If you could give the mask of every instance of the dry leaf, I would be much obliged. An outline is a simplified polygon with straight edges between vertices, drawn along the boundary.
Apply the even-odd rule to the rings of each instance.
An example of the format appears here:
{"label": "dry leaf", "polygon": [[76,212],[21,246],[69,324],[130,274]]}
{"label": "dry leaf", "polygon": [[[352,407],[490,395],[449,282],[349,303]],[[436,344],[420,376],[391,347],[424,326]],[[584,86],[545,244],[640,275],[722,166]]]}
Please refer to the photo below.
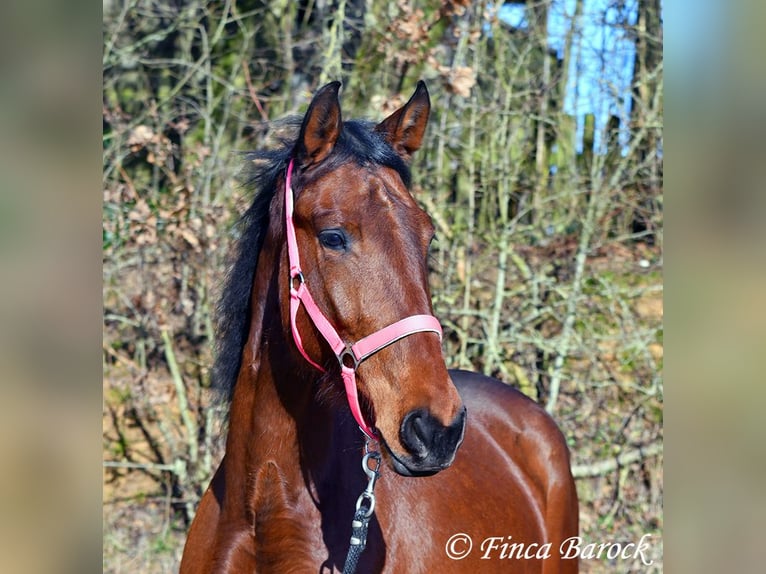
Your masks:
{"label": "dry leaf", "polygon": [[199,248],[199,241],[197,237],[191,230],[187,229],[181,229],[181,235],[186,242],[192,247],[196,250]]}
{"label": "dry leaf", "polygon": [[474,70],[469,67],[457,67],[449,71],[446,78],[447,88],[452,92],[466,98],[470,96],[471,89],[476,83],[476,76]]}
{"label": "dry leaf", "polygon": [[145,125],[137,125],[131,132],[128,138],[127,143],[132,152],[138,151],[152,141],[155,135],[151,128]]}

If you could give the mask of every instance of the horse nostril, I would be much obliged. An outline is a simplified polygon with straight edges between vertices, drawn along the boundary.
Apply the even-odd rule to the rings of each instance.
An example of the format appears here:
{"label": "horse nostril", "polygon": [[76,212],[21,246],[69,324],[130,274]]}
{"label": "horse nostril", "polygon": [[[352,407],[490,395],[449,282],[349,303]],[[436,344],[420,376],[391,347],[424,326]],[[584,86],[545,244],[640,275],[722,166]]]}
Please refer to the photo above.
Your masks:
{"label": "horse nostril", "polygon": [[428,455],[429,447],[433,440],[433,424],[430,423],[428,414],[422,410],[415,410],[408,413],[402,422],[400,432],[400,438],[403,445],[412,455],[420,458],[424,458]]}
{"label": "horse nostril", "polygon": [[445,426],[425,409],[417,409],[409,412],[403,420],[400,430],[400,438],[402,444],[414,458],[422,460],[427,458],[437,460],[452,458],[456,449],[462,440],[465,424],[465,409],[463,408],[449,426]]}
{"label": "horse nostril", "polygon": [[446,427],[426,409],[416,409],[406,414],[402,421],[400,429],[400,443],[408,453],[407,471],[409,476],[421,476],[433,474],[450,466],[454,460],[458,449],[464,437],[466,417],[466,412],[464,406],[450,424]]}
{"label": "horse nostril", "polygon": [[425,417],[421,416],[417,416],[412,419],[412,424],[413,430],[418,439],[425,444],[430,443],[433,433],[426,421]]}

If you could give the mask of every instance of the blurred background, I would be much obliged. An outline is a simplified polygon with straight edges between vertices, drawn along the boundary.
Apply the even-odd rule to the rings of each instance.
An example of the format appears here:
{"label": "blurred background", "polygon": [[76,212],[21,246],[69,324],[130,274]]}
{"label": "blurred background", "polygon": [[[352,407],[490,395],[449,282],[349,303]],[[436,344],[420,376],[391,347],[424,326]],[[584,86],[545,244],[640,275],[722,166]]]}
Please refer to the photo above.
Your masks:
{"label": "blurred background", "polygon": [[485,372],[516,387],[549,409],[568,439],[581,503],[581,535],[589,541],[635,542],[649,533],[652,565],[603,559],[583,561],[583,572],[661,572],[663,567],[663,76],[663,12],[660,0],[574,0],[523,2],[309,0],[296,2],[112,0],[103,2],[103,244],[103,436],[103,569],[107,572],[176,572],[186,532],[200,497],[223,453],[222,417],[209,394],[214,310],[236,219],[247,208],[251,191],[236,184],[244,151],[264,145],[271,134],[269,121],[305,111],[313,91],[328,81],[341,79],[344,116],[380,119],[407,101],[419,79],[427,81],[433,108],[425,145],[414,159],[413,195],[433,218],[438,232],[430,263],[435,312],[444,326],[447,365]]}

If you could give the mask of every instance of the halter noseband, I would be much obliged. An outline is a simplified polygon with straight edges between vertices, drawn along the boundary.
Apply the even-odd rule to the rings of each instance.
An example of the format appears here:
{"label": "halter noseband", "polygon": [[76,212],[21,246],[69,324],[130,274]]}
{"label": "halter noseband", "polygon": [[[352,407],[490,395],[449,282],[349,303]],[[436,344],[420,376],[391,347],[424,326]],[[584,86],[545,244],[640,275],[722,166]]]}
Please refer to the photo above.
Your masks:
{"label": "halter noseband", "polygon": [[294,196],[291,185],[291,178],[294,162],[291,158],[287,169],[285,185],[285,203],[286,225],[290,280],[290,313],[292,333],[296,346],[305,359],[316,368],[323,372],[326,370],[310,358],[304,348],[296,322],[297,313],[301,302],[316,327],[327,342],[338,359],[350,409],[361,430],[373,440],[377,440],[377,435],[364,418],[360,408],[356,384],[356,371],[360,363],[381,349],[407,336],[421,332],[435,332],[442,338],[442,330],[439,322],[434,316],[425,314],[409,316],[385,327],[363,338],[355,343],[345,343],[327,318],[317,306],[307,287],[301,268],[293,219],[294,205]]}

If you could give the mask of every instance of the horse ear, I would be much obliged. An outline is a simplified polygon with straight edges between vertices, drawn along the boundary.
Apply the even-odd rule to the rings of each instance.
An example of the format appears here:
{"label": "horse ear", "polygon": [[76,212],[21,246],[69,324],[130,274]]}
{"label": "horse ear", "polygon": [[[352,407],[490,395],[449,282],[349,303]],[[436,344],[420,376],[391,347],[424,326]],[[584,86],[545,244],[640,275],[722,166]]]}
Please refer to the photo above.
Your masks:
{"label": "horse ear", "polygon": [[340,81],[334,81],[322,87],[314,96],[304,117],[294,155],[297,164],[304,168],[320,163],[330,154],[340,134],[342,126],[341,112],[339,100],[339,90],[341,85]]}
{"label": "horse ear", "polygon": [[430,98],[424,81],[420,80],[413,95],[407,103],[377,125],[374,130],[383,135],[386,140],[405,161],[409,161],[413,153],[420,148],[426,128],[430,111]]}

